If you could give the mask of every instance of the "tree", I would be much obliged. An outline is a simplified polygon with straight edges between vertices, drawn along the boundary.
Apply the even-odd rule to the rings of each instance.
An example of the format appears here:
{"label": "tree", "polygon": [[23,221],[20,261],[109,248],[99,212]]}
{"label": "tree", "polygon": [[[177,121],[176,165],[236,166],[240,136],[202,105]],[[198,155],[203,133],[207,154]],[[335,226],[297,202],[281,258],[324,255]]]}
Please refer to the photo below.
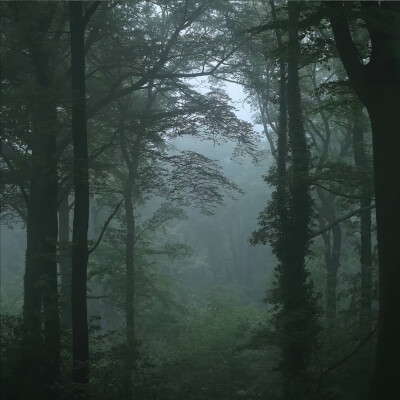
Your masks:
{"label": "tree", "polygon": [[71,282],[72,272],[71,253],[70,230],[70,215],[69,194],[67,189],[67,191],[59,195],[58,217],[59,223],[59,231],[58,235],[59,243],[59,255],[58,259],[61,279],[60,296],[60,321],[62,328],[72,329],[71,300]]}
{"label": "tree", "polygon": [[360,209],[362,209],[360,216],[360,253],[361,275],[361,322],[361,329],[365,337],[372,328],[372,289],[373,285],[372,278],[372,221],[370,208],[372,200],[373,189],[369,181],[365,178],[370,170],[368,156],[366,151],[364,119],[362,110],[356,109],[354,113],[353,132],[353,138],[354,158],[357,170],[360,176]]}
{"label": "tree", "polygon": [[[275,304],[276,310],[274,321],[277,332],[277,343],[282,353],[281,368],[284,378],[284,395],[286,399],[307,398],[311,387],[311,377],[308,365],[312,350],[316,345],[316,337],[318,330],[316,301],[313,291],[313,284],[309,282],[305,262],[309,244],[309,225],[311,217],[311,199],[309,191],[309,169],[310,155],[304,129],[299,84],[299,58],[300,54],[299,31],[299,22],[301,7],[300,2],[289,2],[288,7],[288,36],[287,83],[288,142],[291,162],[290,170],[286,171],[285,141],[281,138],[285,133],[281,131],[278,140],[278,163],[279,172],[276,179],[277,189],[273,206],[260,214],[259,221],[261,229],[253,234],[253,243],[271,241],[279,263],[276,271],[277,285],[269,299]],[[282,107],[284,101],[281,97],[280,116],[280,129],[285,129],[285,107]],[[274,234],[266,233],[271,224],[274,228]],[[281,85],[285,82],[281,74]],[[286,209],[279,208],[286,204]]]}
{"label": "tree", "polygon": [[[27,237],[26,266],[24,280],[23,333],[22,343],[23,351],[20,373],[26,376],[28,390],[20,388],[22,398],[45,396],[50,398],[54,397],[54,386],[59,377],[60,359],[60,338],[58,308],[56,243],[57,239],[57,172],[56,139],[58,127],[57,105],[58,99],[54,88],[53,53],[50,45],[51,41],[57,42],[57,38],[49,35],[50,28],[59,21],[56,17],[57,3],[47,7],[40,5],[31,6],[24,11],[19,4],[10,4],[5,8],[8,19],[8,33],[16,29],[18,33],[14,42],[8,41],[7,47],[11,56],[11,64],[20,62],[19,52],[25,53],[28,61],[26,71],[27,75],[24,79],[18,72],[7,68],[7,91],[22,109],[26,110],[18,120],[9,120],[7,145],[12,155],[24,155],[29,172],[24,178],[17,177],[17,182],[26,202],[27,212]],[[30,86],[25,95],[18,100],[18,84]],[[13,172],[17,159],[13,157],[8,164],[6,156],[6,162]],[[42,333],[42,322],[45,328]]]}
{"label": "tree", "polygon": [[87,240],[89,213],[89,192],[88,159],[87,127],[86,114],[85,63],[85,29],[88,19],[98,6],[100,2],[93,2],[89,8],[84,7],[84,2],[69,2],[70,18],[71,52],[72,102],[72,131],[74,158],[73,167],[73,178],[75,198],[71,261],[72,265],[71,292],[73,292],[71,309],[73,338],[73,379],[75,383],[86,385],[89,379],[89,346],[86,296],[87,288],[87,275],[88,247]]}
{"label": "tree", "polygon": [[400,333],[400,314],[397,306],[400,302],[398,287],[400,286],[400,256],[398,227],[400,223],[400,211],[398,207],[398,201],[400,197],[400,187],[392,184],[399,180],[399,170],[396,159],[396,150],[400,143],[400,118],[399,114],[400,104],[398,95],[399,89],[399,58],[396,42],[400,9],[397,2],[384,1],[379,3],[362,1],[359,16],[365,24],[369,35],[371,46],[370,58],[365,64],[361,61],[351,33],[345,5],[341,2],[333,2],[328,7],[329,16],[338,52],[348,75],[350,84],[368,111],[372,129],[378,246],[379,248],[379,320],[378,339],[374,371],[371,383],[370,399],[374,400],[387,398],[397,391],[397,383],[400,377],[400,372],[397,366],[400,355],[400,344],[398,340]]}

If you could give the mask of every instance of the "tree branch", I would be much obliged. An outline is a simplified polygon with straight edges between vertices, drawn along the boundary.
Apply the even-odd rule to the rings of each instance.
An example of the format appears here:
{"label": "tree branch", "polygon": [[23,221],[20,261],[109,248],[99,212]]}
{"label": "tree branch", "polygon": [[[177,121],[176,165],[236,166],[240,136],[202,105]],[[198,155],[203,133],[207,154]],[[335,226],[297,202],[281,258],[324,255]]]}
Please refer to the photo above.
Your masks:
{"label": "tree branch", "polygon": [[121,199],[121,200],[118,204],[115,209],[112,213],[108,218],[105,223],[101,232],[95,244],[88,252],[89,255],[94,252],[99,245],[109,224],[117,212],[123,201],[123,199]]}
{"label": "tree branch", "polygon": [[319,380],[318,387],[316,393],[318,393],[321,387],[323,379],[328,373],[337,368],[347,361],[349,359],[355,354],[356,354],[363,345],[368,342],[368,341],[375,333],[378,329],[377,325],[356,347],[355,349],[342,359],[337,362],[330,367],[323,371]]}
{"label": "tree branch", "polygon": [[[320,188],[330,193],[338,196],[352,199],[357,200],[363,199],[367,199],[367,198],[359,196],[353,196],[344,194],[333,190],[322,185],[317,183],[313,183],[312,185]],[[372,198],[370,198],[370,200],[375,200]]]}
{"label": "tree branch", "polygon": [[90,19],[101,3],[100,1],[94,1],[87,9],[86,7],[83,17],[83,25],[85,28]]}
{"label": "tree branch", "polygon": [[343,2],[339,1],[332,1],[327,2],[327,6],[330,11],[329,17],[338,52],[353,88],[362,101],[365,102],[367,99],[366,86],[367,88],[367,77],[365,68],[360,59],[356,46],[354,45],[346,15]]}
{"label": "tree branch", "polygon": [[372,206],[357,209],[350,212],[337,219],[323,228],[319,230],[312,232],[311,233],[308,238],[309,240],[321,235],[329,230],[334,226],[358,214],[363,211],[368,210],[374,209],[376,206],[375,204],[371,205]]}

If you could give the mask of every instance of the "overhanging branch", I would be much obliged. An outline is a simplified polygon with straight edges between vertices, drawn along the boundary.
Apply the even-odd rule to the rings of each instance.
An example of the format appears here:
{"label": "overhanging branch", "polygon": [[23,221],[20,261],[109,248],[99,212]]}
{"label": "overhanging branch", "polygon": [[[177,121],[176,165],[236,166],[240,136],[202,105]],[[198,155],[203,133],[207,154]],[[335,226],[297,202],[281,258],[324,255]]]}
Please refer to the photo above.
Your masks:
{"label": "overhanging branch", "polygon": [[326,232],[332,228],[334,226],[364,211],[370,210],[375,208],[376,206],[374,203],[372,206],[360,208],[356,210],[354,210],[340,217],[333,222],[329,224],[323,228],[319,230],[315,231],[311,233],[308,239],[312,239]]}

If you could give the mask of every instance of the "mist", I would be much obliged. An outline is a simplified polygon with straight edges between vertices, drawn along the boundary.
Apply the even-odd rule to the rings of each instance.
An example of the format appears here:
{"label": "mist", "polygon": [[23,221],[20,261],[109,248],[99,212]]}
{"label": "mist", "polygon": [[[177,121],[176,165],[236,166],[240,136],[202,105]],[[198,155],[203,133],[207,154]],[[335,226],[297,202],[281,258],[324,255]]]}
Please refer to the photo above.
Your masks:
{"label": "mist", "polygon": [[1,2],[2,119],[0,245],[1,395],[3,399],[196,400],[383,400],[396,398],[400,353],[399,176],[397,153],[400,144],[398,22],[400,11],[397,2],[334,2],[198,0],[160,0],[127,2],[99,1]]}

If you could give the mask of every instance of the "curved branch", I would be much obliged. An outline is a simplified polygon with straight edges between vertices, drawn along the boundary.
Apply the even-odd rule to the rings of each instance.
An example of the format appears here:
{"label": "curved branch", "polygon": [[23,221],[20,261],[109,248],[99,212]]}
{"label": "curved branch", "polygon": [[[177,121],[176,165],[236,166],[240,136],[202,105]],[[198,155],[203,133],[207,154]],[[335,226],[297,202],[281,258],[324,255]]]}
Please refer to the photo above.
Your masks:
{"label": "curved branch", "polygon": [[339,55],[350,81],[350,83],[362,101],[365,102],[367,98],[366,88],[368,87],[367,82],[367,76],[365,68],[360,59],[360,56],[354,43],[351,34],[348,22],[346,16],[346,11],[343,2],[339,1],[327,2],[327,6],[330,11],[329,18],[335,41]]}
{"label": "curved branch", "polygon": [[91,5],[87,8],[85,10],[83,17],[83,24],[85,28],[90,19],[97,9],[101,3],[100,1],[93,1]]}
{"label": "curved branch", "polygon": [[323,379],[328,373],[337,368],[347,361],[349,359],[355,354],[356,354],[363,345],[368,342],[368,341],[375,333],[378,329],[377,325],[356,347],[353,351],[352,351],[346,356],[334,364],[330,367],[323,371],[319,380],[318,387],[316,393],[318,393],[321,387]]}
{"label": "curved branch", "polygon": [[105,223],[101,232],[95,244],[94,245],[88,252],[89,255],[95,251],[99,245],[109,224],[117,212],[123,201],[123,198],[118,204],[115,209],[112,213],[108,218]]}

